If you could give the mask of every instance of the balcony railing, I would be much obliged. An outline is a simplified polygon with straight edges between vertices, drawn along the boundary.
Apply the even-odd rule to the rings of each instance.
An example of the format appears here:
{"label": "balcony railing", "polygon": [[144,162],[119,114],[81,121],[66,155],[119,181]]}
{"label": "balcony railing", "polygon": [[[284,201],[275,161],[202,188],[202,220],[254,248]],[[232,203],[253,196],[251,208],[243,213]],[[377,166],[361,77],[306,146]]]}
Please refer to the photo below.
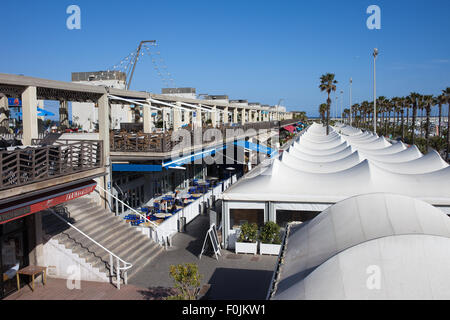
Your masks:
{"label": "balcony railing", "polygon": [[40,140],[33,140],[34,146],[23,148],[17,148],[16,150],[0,152],[0,190],[16,187],[47,180],[75,173],[103,167],[102,146],[102,141],[80,141],[58,140],[54,145],[44,146],[39,146]]}
{"label": "balcony railing", "polygon": [[[172,141],[172,135],[173,131],[168,131],[164,133],[145,133],[115,132],[111,132],[110,139],[110,148],[112,152],[171,152],[180,141]],[[223,139],[227,139],[227,130],[230,129],[246,131],[252,129],[256,131],[261,130],[265,130],[278,127],[278,121],[263,122],[249,123],[242,125],[233,126],[225,124],[215,128],[211,127],[205,127],[201,128],[201,136],[203,137],[205,132],[209,129],[213,129],[220,130]],[[185,128],[190,134],[190,140],[193,145],[195,145],[194,135],[200,135],[199,129],[194,129],[187,127]],[[280,126],[282,126],[295,123],[297,121],[292,119],[280,121]]]}

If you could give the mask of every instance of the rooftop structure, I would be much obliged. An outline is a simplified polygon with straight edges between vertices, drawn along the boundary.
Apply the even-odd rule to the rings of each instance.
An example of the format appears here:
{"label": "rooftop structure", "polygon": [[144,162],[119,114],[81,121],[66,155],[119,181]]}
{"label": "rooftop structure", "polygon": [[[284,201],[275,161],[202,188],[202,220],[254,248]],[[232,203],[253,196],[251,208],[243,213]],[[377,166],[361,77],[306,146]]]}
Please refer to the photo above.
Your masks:
{"label": "rooftop structure", "polygon": [[383,193],[362,195],[349,198],[330,207],[308,222],[301,224],[292,224],[289,228],[285,246],[271,293],[271,299],[278,300],[328,299],[450,299],[450,270],[446,267],[450,262],[450,219],[440,210],[422,201],[405,196]]}
{"label": "rooftop structure", "polygon": [[408,146],[400,142],[392,143],[382,137],[347,126],[330,127],[330,134],[326,136],[326,128],[318,124],[313,124],[278,158],[269,161],[253,174],[245,177],[223,193],[223,219],[225,226],[224,247],[233,248],[239,229],[239,221],[244,220],[259,223],[267,219],[281,224],[287,220],[307,221],[337,202],[359,195],[373,193],[391,193],[400,194],[424,201],[436,207],[446,214],[450,214],[450,168],[435,151],[431,151],[425,156],[414,146]]}

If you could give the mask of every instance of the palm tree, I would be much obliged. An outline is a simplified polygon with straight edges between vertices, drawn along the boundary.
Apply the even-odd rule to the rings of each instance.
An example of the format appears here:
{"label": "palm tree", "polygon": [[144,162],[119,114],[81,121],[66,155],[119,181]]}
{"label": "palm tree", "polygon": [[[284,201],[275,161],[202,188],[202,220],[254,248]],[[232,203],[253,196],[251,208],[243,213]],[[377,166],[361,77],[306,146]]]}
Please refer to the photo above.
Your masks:
{"label": "palm tree", "polygon": [[366,128],[367,120],[367,108],[368,103],[367,101],[363,101],[361,104],[360,109],[361,107],[361,116],[362,124],[363,128]]}
{"label": "palm tree", "polygon": [[412,119],[412,137],[411,144],[414,144],[415,140],[415,129],[416,125],[415,125],[417,110],[418,105],[418,101],[420,97],[420,94],[413,92],[410,94],[410,98],[412,105],[413,112]]}
{"label": "palm tree", "polygon": [[359,123],[357,119],[357,113],[358,113],[360,109],[360,105],[358,104],[354,104],[351,109],[352,109],[353,113],[353,117],[355,121],[355,126],[358,127],[359,125]]}
{"label": "palm tree", "polygon": [[326,103],[327,101],[327,109],[326,126],[326,130],[327,136],[329,133],[329,117],[331,102],[330,96],[331,92],[336,91],[336,84],[338,83],[335,79],[335,74],[329,73],[326,74],[321,76],[320,80],[321,82],[319,86],[320,89],[323,93],[323,91],[327,92],[328,97]]}
{"label": "palm tree", "polygon": [[441,125],[442,109],[442,105],[445,104],[446,104],[446,97],[444,94],[440,94],[442,95],[437,96],[436,100],[436,104],[438,104],[439,108],[439,116],[438,131],[438,135],[441,136]]}
{"label": "palm tree", "polygon": [[[403,97],[399,99],[401,106],[400,112],[401,114],[401,138],[403,142],[404,140],[404,111],[405,107],[407,104],[407,99],[404,97]],[[409,108],[406,109],[409,111]]]}
{"label": "palm tree", "polygon": [[434,97],[431,95],[427,95],[423,97],[423,99],[424,107],[426,111],[426,125],[425,130],[426,148],[426,152],[428,152],[429,144],[429,134],[430,120],[431,108],[434,102]]}
{"label": "palm tree", "polygon": [[411,97],[409,96],[408,96],[404,98],[404,106],[406,109],[406,117],[407,115],[406,122],[406,126],[407,136],[408,134],[410,125],[409,124],[409,114],[410,109],[412,106],[412,101],[413,101]]}
{"label": "palm tree", "polygon": [[350,109],[346,108],[343,111],[342,117],[347,120],[345,121],[348,123],[349,121]]}
{"label": "palm tree", "polygon": [[423,113],[425,109],[426,104],[424,101],[425,96],[423,96],[421,95],[418,100],[418,109],[419,109],[421,113],[420,126],[420,136],[422,139],[423,135],[424,128],[423,121]]}
{"label": "palm tree", "polygon": [[325,124],[325,115],[327,111],[327,105],[328,104],[324,103],[319,106],[319,112],[321,116],[322,120],[322,123]]}

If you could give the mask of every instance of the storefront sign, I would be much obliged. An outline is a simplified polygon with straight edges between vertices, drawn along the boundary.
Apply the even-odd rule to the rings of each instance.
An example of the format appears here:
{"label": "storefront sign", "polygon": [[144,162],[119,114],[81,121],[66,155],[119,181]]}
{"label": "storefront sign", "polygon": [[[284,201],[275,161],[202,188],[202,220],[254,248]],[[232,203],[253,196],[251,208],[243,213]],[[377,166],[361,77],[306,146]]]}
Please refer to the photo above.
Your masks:
{"label": "storefront sign", "polygon": [[0,214],[0,224],[3,224],[13,220],[18,219],[49,208],[68,201],[84,196],[94,191],[96,185],[95,183],[80,188],[75,190],[73,189],[65,194],[59,195],[55,197],[47,199],[8,211]]}
{"label": "storefront sign", "polygon": [[21,100],[17,98],[8,98],[8,105],[11,107],[18,107],[22,106]]}

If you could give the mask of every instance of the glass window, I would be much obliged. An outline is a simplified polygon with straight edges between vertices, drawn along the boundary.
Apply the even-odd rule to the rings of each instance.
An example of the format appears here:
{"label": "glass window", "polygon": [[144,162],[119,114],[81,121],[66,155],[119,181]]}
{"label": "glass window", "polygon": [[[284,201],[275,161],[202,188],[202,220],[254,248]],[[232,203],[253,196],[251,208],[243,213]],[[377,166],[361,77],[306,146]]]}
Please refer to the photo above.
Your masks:
{"label": "glass window", "polygon": [[0,228],[2,229],[2,233],[1,231],[0,234],[6,234],[22,229],[24,225],[24,219],[17,219],[6,223],[2,225],[0,225]]}
{"label": "glass window", "polygon": [[[5,296],[18,289],[17,288],[16,275],[17,271],[25,266],[27,262],[27,258],[24,245],[24,237],[22,231],[11,233],[2,236],[0,241],[1,261],[0,271],[1,275],[0,297]],[[10,224],[8,223],[4,225]]]}
{"label": "glass window", "polygon": [[230,209],[230,229],[234,229],[239,228],[241,224],[248,223],[256,223],[260,227],[264,225],[264,209]]}
{"label": "glass window", "polygon": [[311,211],[302,211],[280,210],[276,210],[276,223],[281,227],[286,227],[287,223],[295,221],[301,222],[305,222],[311,220],[321,212]]}

